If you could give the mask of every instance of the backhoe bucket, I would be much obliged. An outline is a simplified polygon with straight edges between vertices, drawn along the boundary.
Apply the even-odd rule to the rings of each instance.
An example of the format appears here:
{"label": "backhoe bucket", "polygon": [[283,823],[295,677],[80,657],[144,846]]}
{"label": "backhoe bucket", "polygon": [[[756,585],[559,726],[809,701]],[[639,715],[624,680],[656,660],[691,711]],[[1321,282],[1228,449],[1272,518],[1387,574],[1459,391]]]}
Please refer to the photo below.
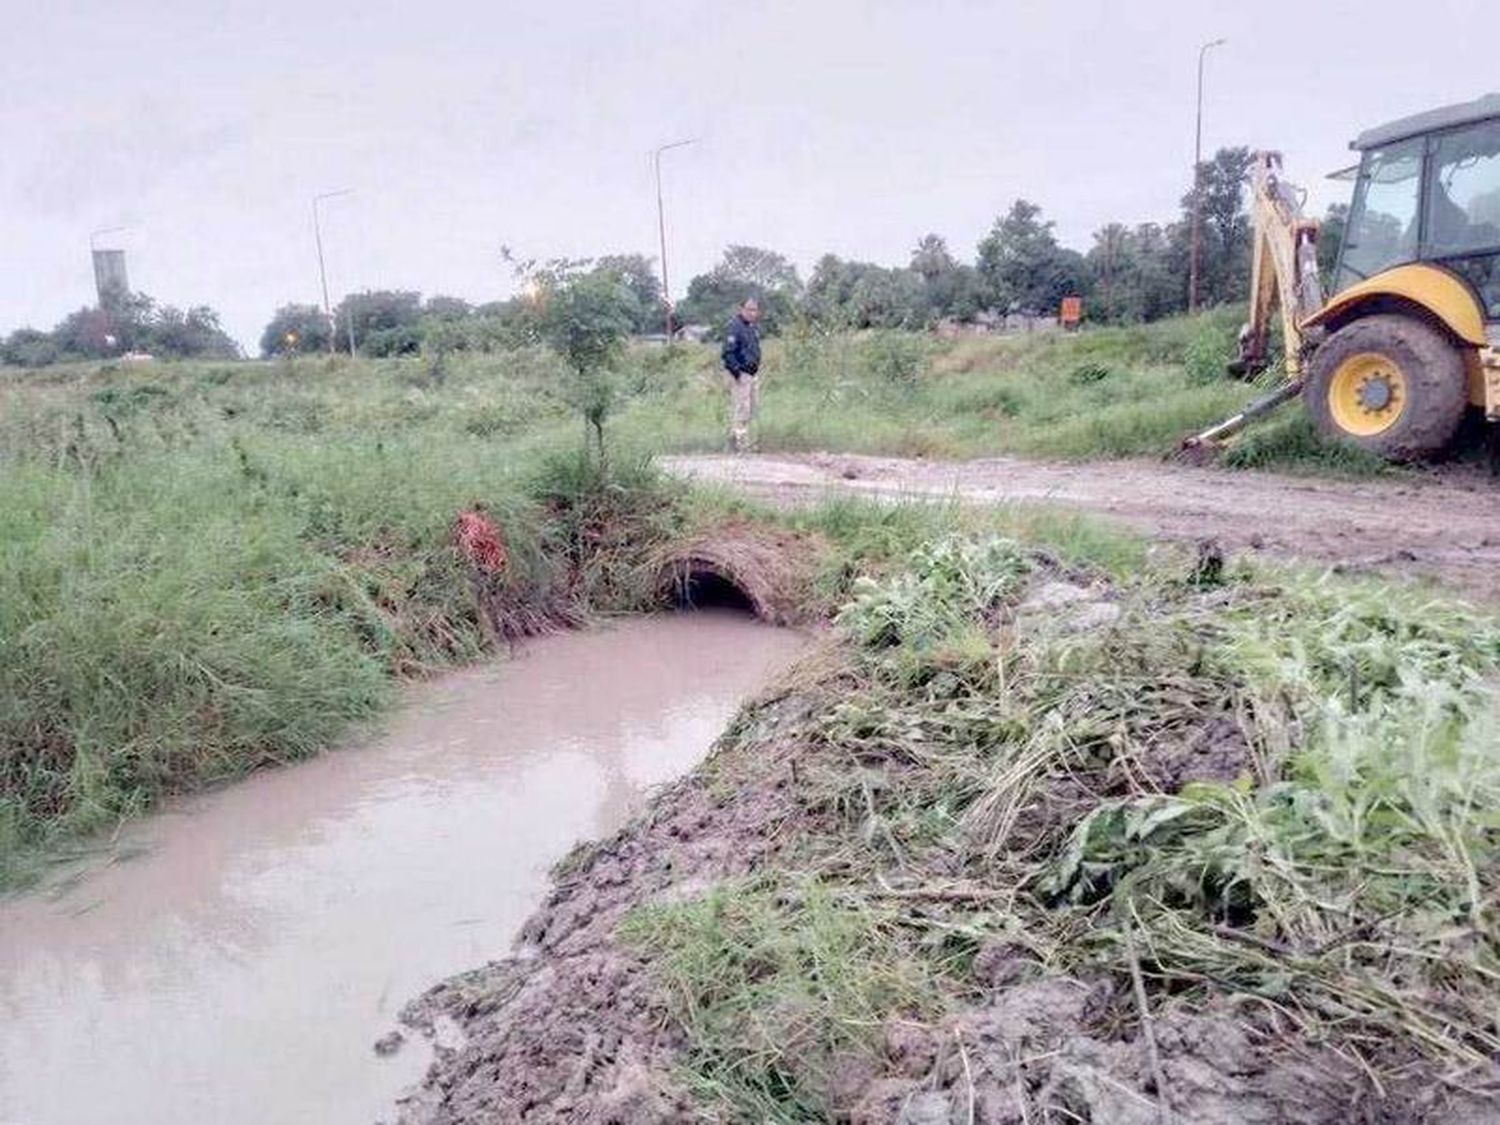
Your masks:
{"label": "backhoe bucket", "polygon": [[1248,380],[1263,372],[1269,365],[1265,352],[1265,338],[1256,341],[1251,324],[1245,324],[1238,333],[1236,358],[1226,364],[1227,373],[1235,378]]}

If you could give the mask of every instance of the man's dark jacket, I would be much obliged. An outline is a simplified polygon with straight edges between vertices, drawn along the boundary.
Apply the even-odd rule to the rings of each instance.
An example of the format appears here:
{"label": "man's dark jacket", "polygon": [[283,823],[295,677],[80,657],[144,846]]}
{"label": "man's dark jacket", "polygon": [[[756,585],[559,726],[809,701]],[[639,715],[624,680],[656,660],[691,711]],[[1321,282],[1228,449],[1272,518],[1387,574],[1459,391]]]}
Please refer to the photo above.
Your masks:
{"label": "man's dark jacket", "polygon": [[727,325],[721,353],[722,362],[726,370],[737,378],[742,374],[755,375],[758,371],[761,356],[758,326],[747,321],[739,313]]}

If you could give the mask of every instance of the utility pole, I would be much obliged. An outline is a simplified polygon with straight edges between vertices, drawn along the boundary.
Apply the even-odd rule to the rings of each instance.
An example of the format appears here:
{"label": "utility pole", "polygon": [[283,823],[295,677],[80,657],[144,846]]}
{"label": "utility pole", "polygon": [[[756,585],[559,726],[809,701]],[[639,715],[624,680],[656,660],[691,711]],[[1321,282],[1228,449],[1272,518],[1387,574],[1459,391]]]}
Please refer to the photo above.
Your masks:
{"label": "utility pole", "polygon": [[1210,49],[1227,43],[1223,37],[1202,45],[1199,49],[1197,75],[1197,103],[1193,179],[1193,198],[1191,232],[1189,295],[1189,312],[1197,311],[1199,302],[1202,211],[1202,185],[1201,162],[1204,64],[1206,54]]}
{"label": "utility pole", "polygon": [[667,343],[672,343],[675,329],[673,305],[670,293],[667,252],[667,243],[661,172],[661,155],[666,151],[695,143],[699,138],[689,138],[660,146],[653,150],[653,158],[657,198],[662,280],[662,295],[665,308],[665,324]]}
{"label": "utility pole", "polygon": [[[312,213],[323,303],[329,330],[328,349],[331,355],[335,349],[335,339],[337,332],[337,326],[333,318],[328,287],[320,220],[320,204],[326,200],[352,194],[354,189],[346,188],[315,195],[312,200]],[[349,333],[351,357],[354,353],[354,333],[351,313]]]}
{"label": "utility pole", "polygon": [[1105,248],[1104,285],[1106,315],[1113,318],[1114,314],[1113,295],[1113,270],[1117,232],[1113,224],[1105,227]]}

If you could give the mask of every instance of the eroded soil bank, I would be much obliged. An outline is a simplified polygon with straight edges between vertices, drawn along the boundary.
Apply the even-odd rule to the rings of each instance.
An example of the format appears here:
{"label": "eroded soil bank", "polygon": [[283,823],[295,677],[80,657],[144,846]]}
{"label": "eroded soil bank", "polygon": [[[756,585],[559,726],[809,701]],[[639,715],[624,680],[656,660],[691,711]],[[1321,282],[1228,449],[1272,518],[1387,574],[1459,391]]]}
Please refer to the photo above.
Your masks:
{"label": "eroded soil bank", "polygon": [[[1330,1125],[1500,1122],[1487,918],[1468,904],[1493,901],[1495,869],[1486,831],[1464,804],[1496,784],[1485,726],[1500,637],[1463,609],[1318,586],[1112,581],[1003,541],[948,541],[916,550],[905,572],[860,585],[823,646],[737,720],[705,765],[661,795],[625,829],[573,855],[509,956],[448,980],[407,1007],[403,1020],[422,1031],[452,1022],[460,1031],[401,1109],[401,1125],[834,1121],[858,1125],[1022,1125],[1065,1121],[1109,1125]],[[1417,826],[1414,801],[1465,842],[1462,864],[1444,840]],[[1425,707],[1441,696],[1451,739],[1433,756]],[[1442,797],[1458,760],[1468,795]],[[1339,804],[1382,813],[1344,825]],[[1473,893],[1452,877],[1469,863]]]}
{"label": "eroded soil bank", "polygon": [[394,1095],[422,1075],[429,1057],[420,1041],[378,1057],[371,1045],[394,1028],[396,1008],[415,992],[504,948],[545,891],[548,869],[577,840],[615,831],[649,788],[678,776],[702,756],[740,704],[806,645],[805,637],[734,613],[703,612],[628,621],[604,630],[527,641],[514,660],[421,684],[387,734],[366,746],[260,775],[132,826],[113,861],[48,891],[0,903],[0,1121],[42,1125],[90,1125],[103,1121],[233,1125],[363,1125],[389,1114]]}

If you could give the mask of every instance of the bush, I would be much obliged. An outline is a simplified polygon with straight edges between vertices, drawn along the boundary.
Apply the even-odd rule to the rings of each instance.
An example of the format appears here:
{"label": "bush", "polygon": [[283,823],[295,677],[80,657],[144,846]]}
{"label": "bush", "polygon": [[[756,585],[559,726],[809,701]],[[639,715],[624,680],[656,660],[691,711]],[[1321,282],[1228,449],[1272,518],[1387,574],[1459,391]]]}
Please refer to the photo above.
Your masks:
{"label": "bush", "polygon": [[34,329],[24,328],[16,331],[0,345],[0,363],[27,368],[39,368],[58,362],[62,357],[62,351],[50,335]]}
{"label": "bush", "polygon": [[1076,386],[1084,386],[1102,381],[1108,378],[1111,373],[1109,368],[1097,363],[1085,363],[1073,369],[1068,375],[1069,382]]}
{"label": "bush", "polygon": [[862,366],[878,379],[888,384],[903,386],[914,386],[927,371],[931,357],[931,346],[926,336],[898,331],[875,332],[862,341],[859,359]]}
{"label": "bush", "polygon": [[323,310],[313,305],[301,304],[287,304],[278,309],[263,331],[260,343],[261,355],[268,357],[282,355],[317,354],[328,350],[330,343],[330,322]]}
{"label": "bush", "polygon": [[1188,342],[1183,362],[1190,381],[1201,386],[1221,381],[1227,377],[1226,365],[1233,354],[1232,342],[1226,341],[1223,332],[1208,324],[1199,326]]}
{"label": "bush", "polygon": [[604,453],[604,425],[618,398],[614,372],[632,322],[635,298],[618,274],[596,271],[553,279],[544,299],[545,303],[540,323],[543,337],[572,370],[568,396],[594,435],[600,458]]}
{"label": "bush", "polygon": [[839,622],[863,647],[876,648],[893,645],[924,647],[943,640],[970,619],[990,614],[1010,592],[1018,588],[1031,567],[1019,545],[1010,539],[949,538],[922,545],[913,551],[906,571],[882,582],[864,578],[855,584],[852,602],[839,614]]}

